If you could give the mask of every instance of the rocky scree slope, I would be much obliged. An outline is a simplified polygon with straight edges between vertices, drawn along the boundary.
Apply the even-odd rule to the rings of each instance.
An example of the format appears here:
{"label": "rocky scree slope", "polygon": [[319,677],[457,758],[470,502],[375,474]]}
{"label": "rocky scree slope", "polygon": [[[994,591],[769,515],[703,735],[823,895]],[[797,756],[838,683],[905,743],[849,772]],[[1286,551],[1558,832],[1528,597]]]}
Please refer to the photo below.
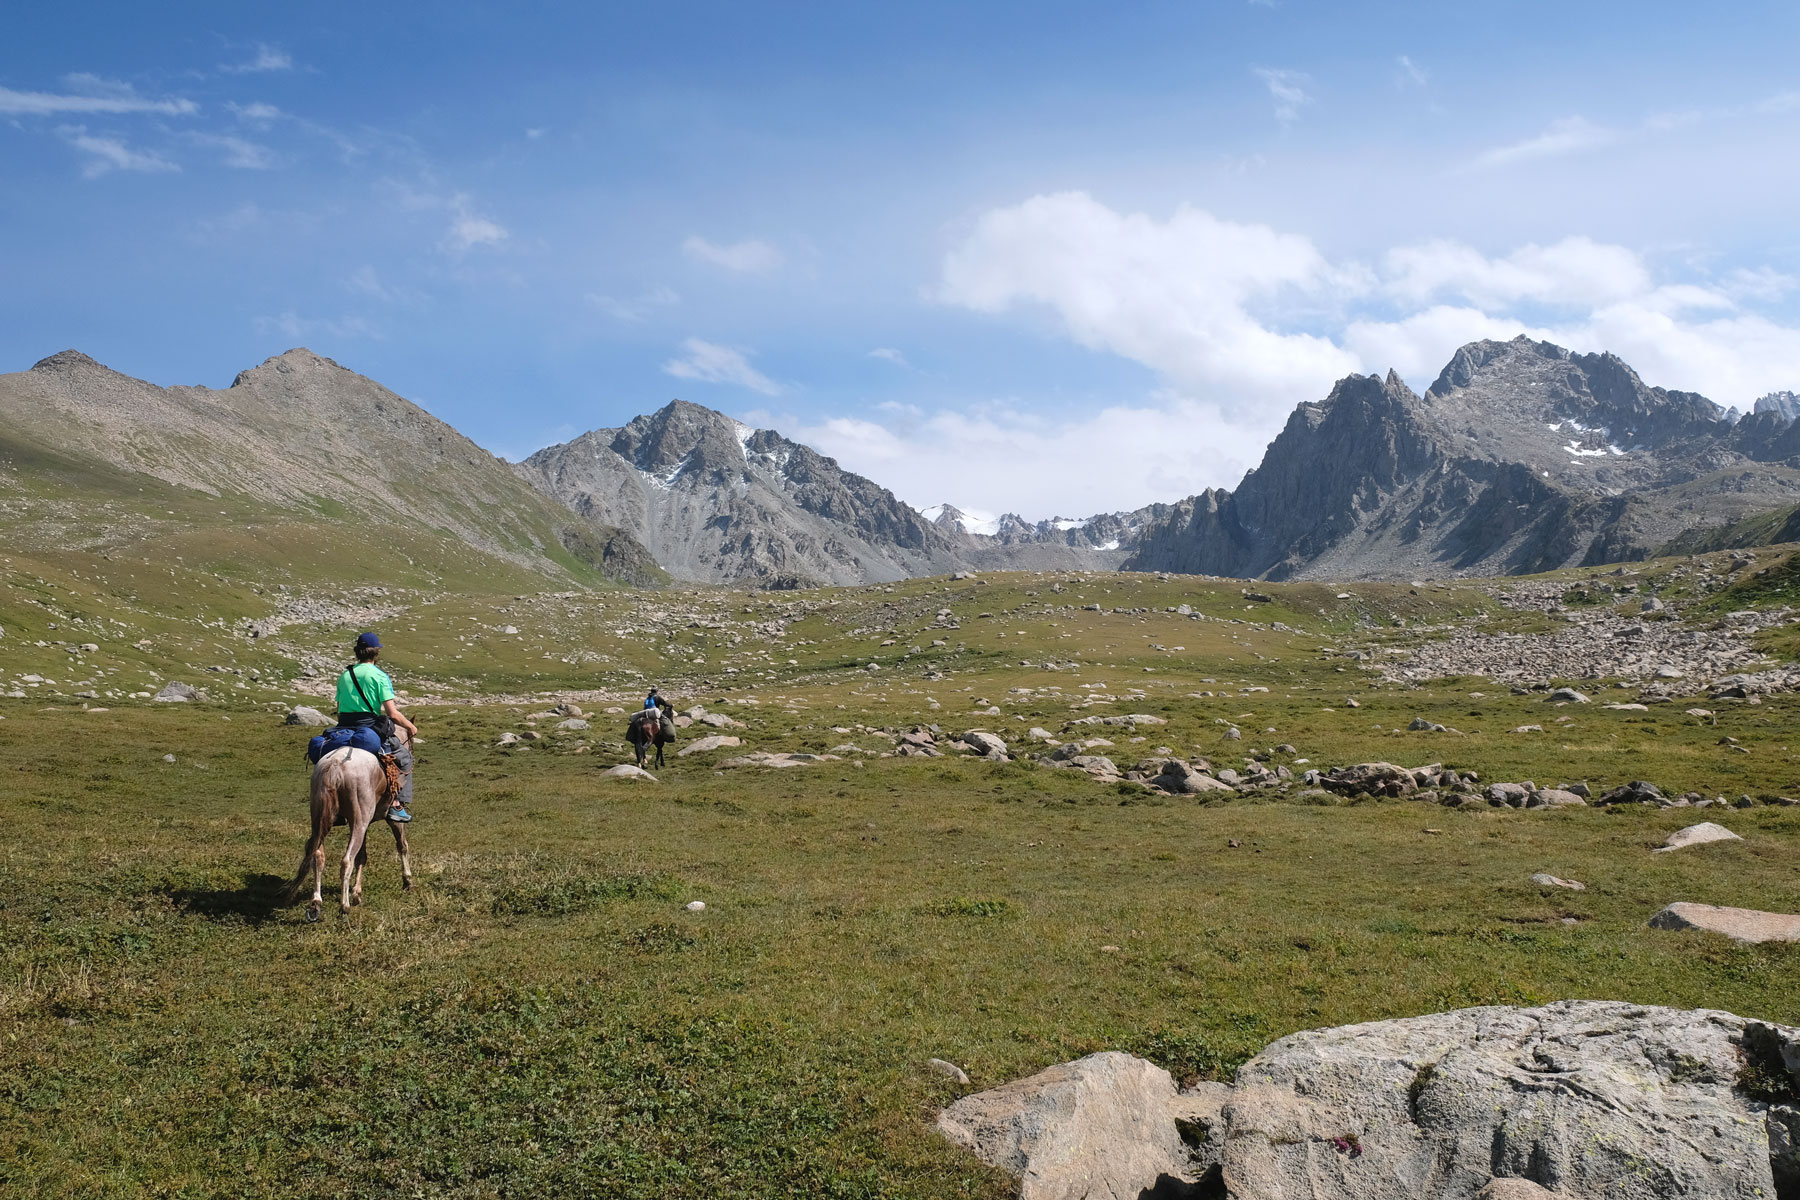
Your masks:
{"label": "rocky scree slope", "polygon": [[664,577],[641,545],[617,529],[595,528],[528,488],[508,466],[435,417],[379,384],[301,347],[240,373],[226,390],[187,385],[165,388],[121,374],[72,349],[48,357],[24,372],[0,375],[0,458],[17,484],[28,474],[137,476],[211,496],[228,496],[274,514],[321,524],[330,536],[373,537],[404,545],[419,527],[449,534],[496,558],[556,577],[604,575],[631,582],[651,582]]}
{"label": "rocky scree slope", "polygon": [[1800,501],[1800,428],[1774,404],[1742,420],[1699,395],[1648,386],[1617,356],[1580,354],[1522,337],[1509,342],[1482,341],[1462,347],[1422,397],[1396,376],[1346,376],[1322,402],[1300,404],[1257,468],[1233,491],[1213,489],[1183,501],[1146,527],[1124,568],[1269,578],[1362,578],[1523,573],[1648,558],[1691,530],[1722,526]]}

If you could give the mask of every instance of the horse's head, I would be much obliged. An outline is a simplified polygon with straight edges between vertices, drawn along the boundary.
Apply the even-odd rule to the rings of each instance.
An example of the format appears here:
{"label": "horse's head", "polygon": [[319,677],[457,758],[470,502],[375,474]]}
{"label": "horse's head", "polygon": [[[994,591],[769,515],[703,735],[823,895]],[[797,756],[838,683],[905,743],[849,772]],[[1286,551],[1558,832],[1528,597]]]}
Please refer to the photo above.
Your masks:
{"label": "horse's head", "polygon": [[641,723],[641,730],[646,740],[653,743],[661,736],[661,725],[657,716],[652,714],[646,716]]}

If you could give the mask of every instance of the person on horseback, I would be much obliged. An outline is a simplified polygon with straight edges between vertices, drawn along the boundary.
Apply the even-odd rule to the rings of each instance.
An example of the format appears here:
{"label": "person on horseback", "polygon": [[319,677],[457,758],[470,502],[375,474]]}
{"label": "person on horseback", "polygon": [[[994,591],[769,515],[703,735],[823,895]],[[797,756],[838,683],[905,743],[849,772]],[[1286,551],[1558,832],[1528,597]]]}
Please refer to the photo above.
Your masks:
{"label": "person on horseback", "polygon": [[657,710],[666,717],[672,719],[674,714],[673,706],[661,696],[657,688],[652,687],[649,692],[644,705],[645,711]]}
{"label": "person on horseback", "polygon": [[414,759],[409,742],[396,737],[396,725],[415,738],[418,727],[399,709],[391,679],[376,663],[381,653],[381,644],[375,632],[363,632],[356,639],[354,650],[356,660],[338,678],[336,692],[339,726],[371,726],[382,739],[382,753],[393,756],[402,774],[402,789],[386,816],[388,820],[404,824],[412,819],[407,807],[412,797]]}

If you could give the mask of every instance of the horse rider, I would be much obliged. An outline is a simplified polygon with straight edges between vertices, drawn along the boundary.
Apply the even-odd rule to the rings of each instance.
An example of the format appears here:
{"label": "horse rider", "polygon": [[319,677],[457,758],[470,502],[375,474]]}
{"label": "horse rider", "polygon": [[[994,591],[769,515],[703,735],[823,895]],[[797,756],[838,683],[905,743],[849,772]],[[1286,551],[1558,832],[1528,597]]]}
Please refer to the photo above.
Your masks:
{"label": "horse rider", "polygon": [[415,738],[418,728],[398,707],[391,678],[376,664],[381,652],[381,644],[375,632],[363,632],[357,637],[354,648],[355,660],[338,678],[336,692],[339,726],[370,726],[382,738],[382,753],[393,756],[402,773],[402,789],[385,818],[400,824],[412,819],[407,807],[412,797],[414,760],[409,742],[397,738],[396,725]]}
{"label": "horse rider", "polygon": [[672,720],[674,713],[672,705],[661,696],[657,688],[652,687],[647,695],[644,706],[645,711],[659,711],[660,715]]}

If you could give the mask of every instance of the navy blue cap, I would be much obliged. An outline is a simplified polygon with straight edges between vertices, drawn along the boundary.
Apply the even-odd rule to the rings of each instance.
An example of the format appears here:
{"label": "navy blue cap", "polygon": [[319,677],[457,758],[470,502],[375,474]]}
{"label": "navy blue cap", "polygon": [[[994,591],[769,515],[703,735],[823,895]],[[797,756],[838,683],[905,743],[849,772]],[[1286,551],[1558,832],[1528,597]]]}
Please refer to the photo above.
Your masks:
{"label": "navy blue cap", "polygon": [[355,645],[357,649],[374,648],[381,648],[381,643],[375,632],[363,632],[357,637]]}

